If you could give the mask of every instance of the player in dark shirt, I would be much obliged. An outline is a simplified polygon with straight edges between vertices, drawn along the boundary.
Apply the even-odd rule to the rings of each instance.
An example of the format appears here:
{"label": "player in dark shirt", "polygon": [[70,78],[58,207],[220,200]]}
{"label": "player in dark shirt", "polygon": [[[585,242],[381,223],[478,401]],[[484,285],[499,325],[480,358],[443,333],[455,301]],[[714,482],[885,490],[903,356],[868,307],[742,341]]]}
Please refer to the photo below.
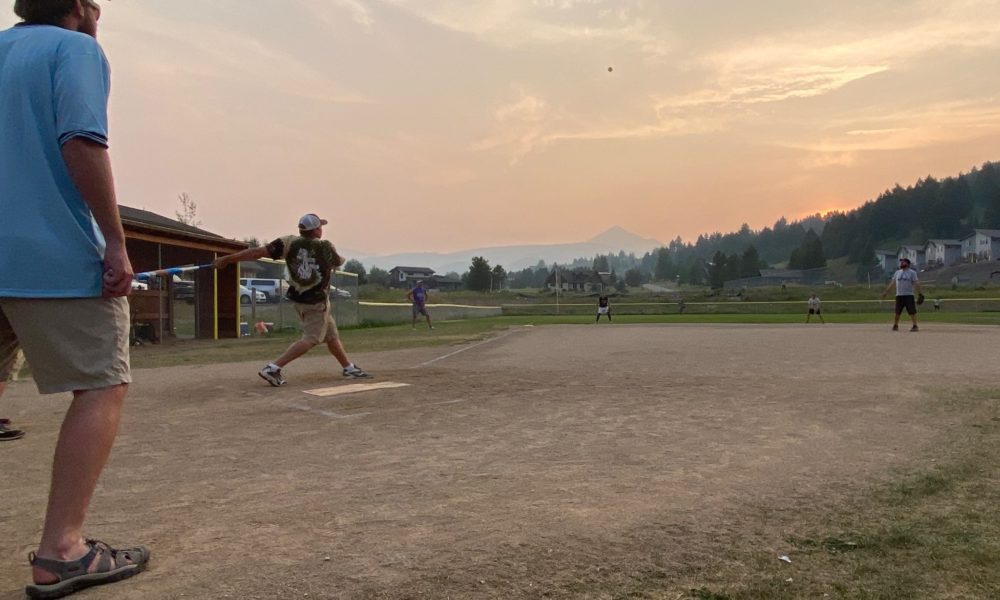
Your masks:
{"label": "player in dark shirt", "polygon": [[311,213],[302,217],[299,222],[299,234],[276,239],[265,246],[251,248],[216,259],[213,266],[220,268],[244,260],[254,260],[266,257],[285,260],[289,288],[287,293],[302,324],[303,337],[294,343],[277,359],[260,370],[259,375],[274,387],[286,384],[280,369],[319,344],[325,344],[329,351],[340,364],[344,377],[365,378],[370,375],[348,359],[330,308],[329,295],[331,273],[345,262],[330,242],[322,239],[323,227],[328,222]]}
{"label": "player in dark shirt", "polygon": [[605,314],[608,318],[608,322],[612,322],[612,317],[610,303],[608,297],[602,294],[598,299],[598,303],[597,316],[594,323],[599,322],[601,316]]}

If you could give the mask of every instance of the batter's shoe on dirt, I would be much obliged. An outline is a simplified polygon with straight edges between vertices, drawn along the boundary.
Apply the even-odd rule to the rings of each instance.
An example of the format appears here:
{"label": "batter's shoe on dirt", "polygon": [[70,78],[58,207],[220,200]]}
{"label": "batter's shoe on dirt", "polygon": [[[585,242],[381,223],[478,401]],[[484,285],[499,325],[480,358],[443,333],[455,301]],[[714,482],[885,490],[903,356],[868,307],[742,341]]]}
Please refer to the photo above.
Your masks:
{"label": "batter's shoe on dirt", "polygon": [[343,376],[347,377],[360,378],[367,378],[371,376],[366,372],[353,364],[343,369]]}
{"label": "batter's shoe on dirt", "polygon": [[10,428],[11,421],[3,417],[0,421],[0,441],[13,441],[22,438],[24,435],[24,431]]}
{"label": "batter's shoe on dirt", "polygon": [[282,376],[280,367],[268,364],[258,372],[259,376],[271,385],[275,387],[279,387],[285,384],[286,380]]}

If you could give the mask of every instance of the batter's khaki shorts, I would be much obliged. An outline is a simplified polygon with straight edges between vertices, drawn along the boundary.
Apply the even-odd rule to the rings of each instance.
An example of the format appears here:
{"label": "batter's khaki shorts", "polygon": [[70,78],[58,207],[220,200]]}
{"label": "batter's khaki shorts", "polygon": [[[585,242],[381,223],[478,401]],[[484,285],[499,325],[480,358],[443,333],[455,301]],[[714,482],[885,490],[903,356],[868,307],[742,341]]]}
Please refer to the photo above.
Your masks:
{"label": "batter's khaki shorts", "polygon": [[38,299],[16,298],[0,298],[0,381],[10,381],[16,373],[19,350],[23,352],[30,367],[39,392],[45,394],[98,389],[131,382],[129,362],[129,307],[127,298],[109,298]]}
{"label": "batter's khaki shorts", "polygon": [[303,335],[303,340],[316,344],[327,343],[339,338],[339,333],[335,322],[330,312],[329,302],[325,301],[321,303],[313,304],[294,303],[294,307],[302,323]]}

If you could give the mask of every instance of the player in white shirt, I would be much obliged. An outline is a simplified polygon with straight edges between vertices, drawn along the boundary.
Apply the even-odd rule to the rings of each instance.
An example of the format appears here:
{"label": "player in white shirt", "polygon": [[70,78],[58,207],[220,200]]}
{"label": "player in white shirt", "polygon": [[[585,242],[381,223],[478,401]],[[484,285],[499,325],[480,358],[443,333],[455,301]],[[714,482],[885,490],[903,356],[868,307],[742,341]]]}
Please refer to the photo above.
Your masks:
{"label": "player in white shirt", "polygon": [[808,311],[806,323],[809,323],[813,314],[815,314],[824,325],[825,321],[821,313],[821,301],[814,292],[808,300]]}
{"label": "player in white shirt", "polygon": [[[898,331],[898,325],[902,311],[905,308],[912,321],[911,332],[919,331],[916,315],[916,305],[923,302],[923,295],[916,271],[911,268],[910,260],[906,258],[900,258],[900,267],[893,275],[891,280],[880,297],[885,298],[894,285],[896,289],[896,300],[894,320],[892,331]],[[920,295],[915,299],[914,290]]]}

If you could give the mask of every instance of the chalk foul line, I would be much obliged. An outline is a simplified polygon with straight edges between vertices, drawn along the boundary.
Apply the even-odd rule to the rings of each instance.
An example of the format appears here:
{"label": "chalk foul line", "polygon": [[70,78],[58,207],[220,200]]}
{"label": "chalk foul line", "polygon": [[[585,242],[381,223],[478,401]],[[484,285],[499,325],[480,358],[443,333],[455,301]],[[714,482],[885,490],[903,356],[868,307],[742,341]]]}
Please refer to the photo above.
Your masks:
{"label": "chalk foul line", "polygon": [[424,367],[437,362],[451,357],[463,352],[476,348],[485,344],[497,341],[513,334],[521,330],[511,330],[501,335],[484,340],[469,346],[464,347],[447,354],[435,358],[420,364],[413,368]]}

